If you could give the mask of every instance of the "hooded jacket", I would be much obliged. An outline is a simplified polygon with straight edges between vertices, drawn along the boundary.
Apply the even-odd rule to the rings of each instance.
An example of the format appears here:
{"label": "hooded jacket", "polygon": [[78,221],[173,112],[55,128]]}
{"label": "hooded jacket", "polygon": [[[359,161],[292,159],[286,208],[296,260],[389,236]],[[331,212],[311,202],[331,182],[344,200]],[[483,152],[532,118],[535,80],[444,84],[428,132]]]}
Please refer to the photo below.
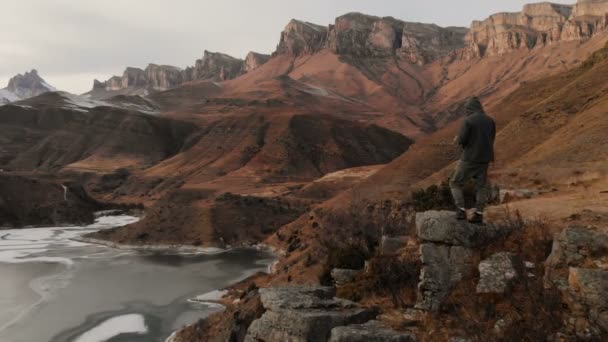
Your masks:
{"label": "hooded jacket", "polygon": [[467,101],[465,108],[467,115],[464,121],[457,137],[457,143],[464,149],[461,159],[463,161],[477,163],[489,163],[494,161],[494,145],[496,129],[494,120],[486,114],[481,103],[478,98],[475,97]]}

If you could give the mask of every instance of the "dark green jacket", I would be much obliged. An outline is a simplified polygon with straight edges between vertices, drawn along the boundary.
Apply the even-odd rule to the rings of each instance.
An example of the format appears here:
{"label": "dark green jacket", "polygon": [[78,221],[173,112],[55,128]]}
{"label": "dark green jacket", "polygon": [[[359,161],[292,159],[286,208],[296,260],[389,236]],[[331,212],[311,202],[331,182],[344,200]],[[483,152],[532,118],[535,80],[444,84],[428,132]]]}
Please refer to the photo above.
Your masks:
{"label": "dark green jacket", "polygon": [[465,120],[460,130],[457,138],[457,142],[464,150],[461,159],[463,161],[478,163],[489,163],[494,161],[494,145],[496,129],[494,120],[490,117],[481,109],[469,115]]}

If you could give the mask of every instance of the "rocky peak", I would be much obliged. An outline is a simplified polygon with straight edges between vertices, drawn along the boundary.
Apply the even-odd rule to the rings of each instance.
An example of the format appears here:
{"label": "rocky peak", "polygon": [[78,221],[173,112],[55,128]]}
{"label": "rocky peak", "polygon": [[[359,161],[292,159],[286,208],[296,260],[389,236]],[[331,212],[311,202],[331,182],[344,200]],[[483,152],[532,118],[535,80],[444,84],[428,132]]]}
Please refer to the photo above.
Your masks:
{"label": "rocky peak", "polygon": [[47,92],[57,90],[51,86],[43,80],[35,69],[33,69],[29,72],[25,72],[25,74],[19,74],[10,79],[8,85],[6,89],[12,92],[18,96],[22,98],[32,97]]}
{"label": "rocky peak", "polygon": [[606,17],[608,13],[608,0],[585,0],[578,2],[575,6],[549,3],[538,3],[525,5],[521,12],[509,13],[497,13],[482,21],[474,21],[469,32],[466,37],[467,47],[461,51],[460,55],[466,59],[488,56],[500,55],[522,49],[528,50],[548,45],[558,41],[567,40],[584,40],[589,38],[606,27]]}
{"label": "rocky peak", "polygon": [[52,91],[56,91],[57,89],[50,85],[39,76],[37,70],[33,69],[32,70],[23,74],[19,74],[10,79],[6,88],[0,90],[0,104],[16,101],[40,95],[41,94]]}
{"label": "rocky peak", "polygon": [[283,54],[296,56],[315,53],[324,47],[327,37],[328,29],[325,27],[307,22],[300,21],[293,19],[287,25],[281,35],[281,38],[275,54]]}
{"label": "rocky peak", "polygon": [[127,67],[123,74],[122,79],[122,88],[137,87],[146,87],[146,74],[144,70],[137,68]]}
{"label": "rocky peak", "polygon": [[184,82],[184,75],[183,70],[177,67],[166,65],[149,64],[144,71],[145,73],[146,82],[147,86],[157,91],[161,91],[169,89],[174,87]]}
{"label": "rocky peak", "polygon": [[233,79],[244,73],[244,61],[240,59],[221,53],[212,52],[205,50],[202,59],[197,60],[194,67],[187,68],[185,72],[186,76],[186,80],[211,79],[218,81]]}
{"label": "rocky peak", "polygon": [[245,60],[244,70],[245,72],[249,72],[258,68],[267,62],[271,57],[270,55],[262,54],[254,52],[249,52]]}

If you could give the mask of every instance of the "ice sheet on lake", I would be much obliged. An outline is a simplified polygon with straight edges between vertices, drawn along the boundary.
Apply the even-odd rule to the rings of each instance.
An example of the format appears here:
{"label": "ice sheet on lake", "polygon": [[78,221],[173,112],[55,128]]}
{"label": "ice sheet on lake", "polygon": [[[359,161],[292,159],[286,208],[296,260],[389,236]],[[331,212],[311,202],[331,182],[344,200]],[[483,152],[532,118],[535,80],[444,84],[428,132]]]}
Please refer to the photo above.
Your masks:
{"label": "ice sheet on lake", "polygon": [[79,247],[86,246],[87,244],[71,240],[85,234],[104,229],[122,226],[136,222],[139,218],[126,215],[121,215],[117,216],[102,216],[97,218],[94,224],[88,226],[78,227],[59,227],[37,228],[4,230],[0,231],[0,262],[11,263],[36,262],[51,262],[64,264],[69,267],[74,263],[71,259],[62,257],[41,256],[41,254],[57,249],[64,249],[67,247]]}
{"label": "ice sheet on lake", "polygon": [[129,314],[111,318],[103,322],[97,326],[81,335],[74,342],[104,342],[116,336],[127,333],[136,334],[145,334],[148,330],[143,316],[138,314]]}

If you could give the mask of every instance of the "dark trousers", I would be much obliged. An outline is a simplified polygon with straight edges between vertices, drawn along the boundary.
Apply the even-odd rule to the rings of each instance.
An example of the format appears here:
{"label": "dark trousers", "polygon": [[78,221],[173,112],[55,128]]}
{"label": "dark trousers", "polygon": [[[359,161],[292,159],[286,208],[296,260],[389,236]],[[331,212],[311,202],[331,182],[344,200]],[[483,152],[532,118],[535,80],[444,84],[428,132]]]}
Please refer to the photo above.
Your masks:
{"label": "dark trousers", "polygon": [[463,190],[464,184],[469,180],[474,179],[476,191],[476,211],[483,212],[487,202],[489,190],[487,175],[489,163],[476,163],[464,161],[459,161],[458,165],[453,175],[450,180],[450,187],[453,198],[457,207],[463,209],[465,208],[465,200]]}

